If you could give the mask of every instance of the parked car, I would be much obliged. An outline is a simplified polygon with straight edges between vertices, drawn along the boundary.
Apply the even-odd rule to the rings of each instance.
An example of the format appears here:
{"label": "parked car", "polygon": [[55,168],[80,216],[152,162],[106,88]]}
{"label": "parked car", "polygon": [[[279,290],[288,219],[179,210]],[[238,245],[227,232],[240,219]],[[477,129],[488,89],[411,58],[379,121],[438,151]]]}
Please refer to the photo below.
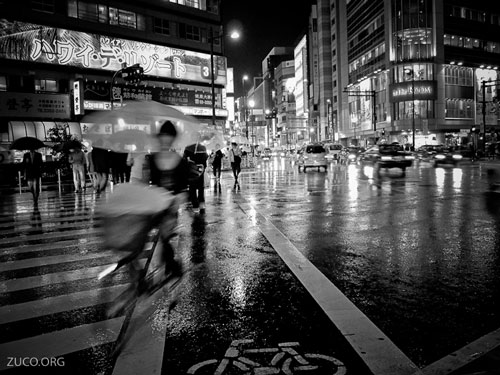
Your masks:
{"label": "parked car", "polygon": [[382,168],[388,169],[391,168],[400,168],[404,176],[406,172],[406,168],[410,167],[415,157],[409,152],[405,151],[402,145],[394,143],[392,144],[385,144],[375,145],[359,155],[359,160],[360,164],[372,164],[377,172]]}
{"label": "parked car", "polygon": [[340,154],[343,148],[343,146],[339,144],[325,144],[325,148],[327,152],[326,155],[327,160],[331,161],[334,160],[339,160],[340,158]]}
{"label": "parked car", "polygon": [[449,148],[444,148],[432,155],[432,162],[434,167],[438,167],[440,165],[451,165],[455,166],[463,160],[464,156],[461,150],[453,150]]}
{"label": "parked car", "polygon": [[299,154],[297,162],[299,173],[302,169],[305,174],[307,168],[313,167],[318,169],[318,172],[322,167],[326,172],[328,162],[326,158],[326,151],[323,145],[316,143],[306,145],[302,152]]}

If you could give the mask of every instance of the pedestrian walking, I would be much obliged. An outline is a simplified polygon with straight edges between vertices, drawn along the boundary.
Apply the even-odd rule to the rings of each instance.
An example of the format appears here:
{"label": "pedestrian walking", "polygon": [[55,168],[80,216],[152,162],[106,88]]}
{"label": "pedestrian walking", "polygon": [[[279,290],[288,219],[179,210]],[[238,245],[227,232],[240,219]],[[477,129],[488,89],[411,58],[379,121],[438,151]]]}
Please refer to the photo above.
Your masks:
{"label": "pedestrian walking", "polygon": [[32,194],[35,208],[38,207],[38,200],[40,192],[41,186],[41,181],[43,161],[41,153],[35,151],[35,150],[31,150],[23,155],[23,160],[24,176],[28,184],[30,191]]}
{"label": "pedestrian walking", "polygon": [[149,152],[130,152],[127,157],[127,164],[130,168],[130,182],[132,183],[143,182],[149,184]]}
{"label": "pedestrian walking", "polygon": [[213,174],[216,179],[216,184],[220,181],[222,166],[222,160],[224,156],[223,152],[220,148],[220,144],[216,144],[216,150],[214,153],[212,162]]}
{"label": "pedestrian walking", "polygon": [[234,187],[235,189],[240,187],[239,184],[238,177],[241,171],[241,163],[242,153],[236,142],[232,142],[231,147],[229,151],[229,159],[233,173],[234,178],[235,180]]}
{"label": "pedestrian walking", "polygon": [[184,158],[196,164],[201,172],[197,178],[190,179],[189,184],[189,196],[194,212],[205,212],[205,197],[204,193],[205,185],[205,172],[207,165],[208,154],[205,146],[197,142],[197,143],[187,146],[184,151]]}
{"label": "pedestrian walking", "polygon": [[98,181],[99,183],[97,172],[96,174],[92,153],[92,148],[90,151],[86,153],[87,172],[88,172],[91,182],[94,191],[97,191],[98,187]]}
{"label": "pedestrian walking", "polygon": [[95,172],[97,177],[97,186],[96,193],[99,194],[105,190],[107,185],[109,173],[109,167],[110,163],[108,150],[98,147],[97,146],[101,142],[96,142],[96,147],[93,148],[92,153],[92,159],[94,167]]}
{"label": "pedestrian walking", "polygon": [[72,166],[73,176],[73,180],[75,188],[75,192],[77,193],[85,189],[85,173],[86,159],[85,155],[81,149],[71,149],[70,152],[69,159],[68,159]]}

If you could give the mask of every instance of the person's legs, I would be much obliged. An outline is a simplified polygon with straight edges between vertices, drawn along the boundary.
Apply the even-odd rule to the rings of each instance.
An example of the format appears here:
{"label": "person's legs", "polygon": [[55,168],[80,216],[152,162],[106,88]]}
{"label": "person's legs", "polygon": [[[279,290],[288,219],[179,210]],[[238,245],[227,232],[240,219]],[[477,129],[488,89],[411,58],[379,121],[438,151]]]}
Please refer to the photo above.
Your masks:
{"label": "person's legs", "polygon": [[73,165],[72,174],[73,172],[73,180],[76,193],[77,192],[79,191],[79,182],[78,178],[79,178],[78,172],[75,165]]}
{"label": "person's legs", "polygon": [[197,209],[199,206],[199,202],[197,196],[197,183],[198,181],[194,182],[189,184],[189,196],[190,202],[191,202],[194,209]]}
{"label": "person's legs", "polygon": [[198,199],[200,210],[205,210],[205,198],[204,193],[205,189],[204,184],[204,175],[202,175],[202,177],[198,183],[197,188],[198,195]]}
{"label": "person's legs", "polygon": [[85,190],[85,170],[83,165],[79,165],[77,166],[77,170],[79,185],[79,189],[83,190],[84,188]]}

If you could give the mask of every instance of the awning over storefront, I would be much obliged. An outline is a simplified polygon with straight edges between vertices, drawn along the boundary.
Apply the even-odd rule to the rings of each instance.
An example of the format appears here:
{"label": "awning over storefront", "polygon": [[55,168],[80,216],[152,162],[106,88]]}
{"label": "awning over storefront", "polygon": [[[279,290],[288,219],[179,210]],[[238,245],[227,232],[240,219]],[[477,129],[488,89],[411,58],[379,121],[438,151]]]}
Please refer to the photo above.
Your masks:
{"label": "awning over storefront", "polygon": [[48,133],[49,129],[60,127],[65,128],[67,133],[75,136],[80,139],[82,135],[80,123],[76,122],[65,122],[43,121],[10,121],[8,124],[8,142],[12,142],[17,139],[22,137],[29,136],[37,138],[45,142],[46,141],[50,140]]}

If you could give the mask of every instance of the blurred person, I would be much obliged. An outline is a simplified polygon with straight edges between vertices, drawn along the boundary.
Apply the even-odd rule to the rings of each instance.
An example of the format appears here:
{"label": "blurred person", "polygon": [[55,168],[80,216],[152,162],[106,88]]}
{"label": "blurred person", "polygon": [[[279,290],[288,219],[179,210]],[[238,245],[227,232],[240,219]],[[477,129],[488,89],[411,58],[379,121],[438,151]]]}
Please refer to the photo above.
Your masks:
{"label": "blurred person", "polygon": [[98,147],[103,145],[102,140],[98,140],[93,148],[92,153],[92,159],[94,167],[95,172],[97,177],[97,186],[96,193],[99,194],[105,190],[107,185],[109,173],[110,165],[110,159],[108,150]]}
{"label": "blurred person", "polygon": [[150,176],[145,183],[149,182],[165,189],[176,197],[174,204],[168,210],[163,217],[159,226],[163,249],[161,259],[165,267],[165,275],[170,274],[174,276],[182,274],[182,268],[179,263],[174,260],[175,251],[171,242],[173,238],[176,234],[176,230],[179,206],[183,199],[183,195],[187,188],[188,182],[188,167],[186,159],[182,158],[172,147],[173,143],[177,136],[177,131],[175,125],[170,121],[165,121],[161,127],[157,136],[160,143],[160,151],[152,154],[149,160],[149,164]]}
{"label": "blurred person", "polygon": [[130,182],[133,183],[141,182],[149,184],[149,160],[150,154],[147,152],[130,152],[127,157],[127,164],[130,168]]}
{"label": "blurred person", "polygon": [[33,150],[31,150],[23,155],[23,160],[22,164],[24,169],[24,176],[28,184],[31,193],[33,197],[34,205],[36,208],[38,205],[38,200],[40,192],[41,186],[42,167],[43,163],[42,154]]}
{"label": "blurred person", "polygon": [[238,187],[239,189],[239,184],[238,177],[241,171],[241,163],[242,153],[236,142],[232,142],[231,147],[229,151],[229,159],[233,173],[234,179],[235,179],[234,188]]}
{"label": "blurred person", "polygon": [[92,155],[92,148],[90,151],[86,153],[86,157],[87,169],[92,185],[94,191],[96,191],[98,187],[98,176],[95,170],[95,168]]}
{"label": "blurred person", "polygon": [[222,165],[222,160],[224,156],[224,154],[221,150],[220,148],[220,144],[216,144],[216,150],[214,153],[212,162],[213,174],[216,179],[216,183],[220,181]]}
{"label": "blurred person", "polygon": [[189,196],[194,212],[205,212],[205,197],[204,193],[205,185],[205,173],[207,166],[208,153],[205,146],[197,142],[197,143],[187,146],[184,151],[184,158],[189,161],[191,161],[197,165],[200,171],[200,173],[198,177],[189,181]]}
{"label": "blurred person", "polygon": [[75,188],[76,193],[80,192],[85,189],[85,173],[86,159],[85,155],[81,149],[70,149],[69,161],[72,166],[73,176],[73,180]]}

